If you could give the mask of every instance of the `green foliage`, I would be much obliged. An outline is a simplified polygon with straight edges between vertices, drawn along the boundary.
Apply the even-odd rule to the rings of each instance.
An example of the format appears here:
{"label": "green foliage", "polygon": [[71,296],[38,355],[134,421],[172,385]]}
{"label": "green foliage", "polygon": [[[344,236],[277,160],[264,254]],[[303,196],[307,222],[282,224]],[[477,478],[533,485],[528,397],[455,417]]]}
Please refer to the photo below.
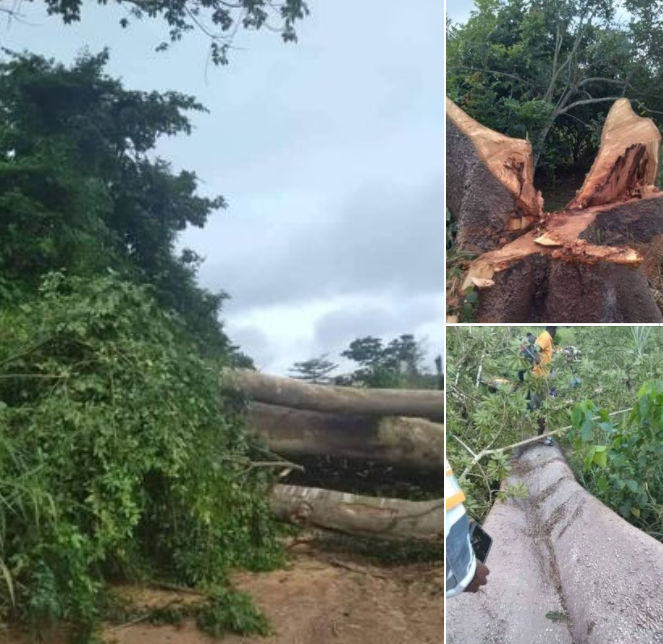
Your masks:
{"label": "green foliage", "polygon": [[632,99],[635,109],[658,120],[660,116],[654,110],[663,98],[662,78],[663,26],[651,4],[634,0],[626,3],[632,10],[628,23],[615,21],[616,2],[603,0],[479,0],[466,24],[447,24],[447,91],[450,97],[481,123],[509,135],[529,139],[532,143],[537,165],[546,168],[553,177],[555,168],[588,167],[596,149],[601,125],[613,100],[624,95]]}
{"label": "green foliage", "polygon": [[[284,42],[296,42],[295,24],[309,13],[305,0],[289,0],[279,3],[268,0],[240,0],[234,4],[223,0],[206,0],[199,2],[164,0],[152,0],[148,2],[137,2],[133,0],[115,0],[127,9],[119,24],[124,28],[129,27],[131,20],[162,19],[168,27],[168,40],[162,41],[156,48],[157,52],[169,49],[169,43],[179,42],[186,33],[197,30],[210,40],[210,58],[214,64],[228,64],[228,52],[232,45],[234,35],[239,27],[249,30],[267,29],[279,32]],[[79,21],[82,17],[83,0],[44,0],[49,14],[60,16],[65,24]],[[97,0],[97,4],[106,5],[108,0]]]}
{"label": "green foliage", "polygon": [[329,374],[337,368],[337,364],[327,359],[327,353],[322,356],[301,362],[296,362],[290,370],[292,377],[315,383],[328,383],[330,380]]}
{"label": "green foliage", "polygon": [[220,637],[228,631],[240,634],[257,634],[265,636],[270,634],[271,630],[265,617],[253,607],[250,598],[246,593],[232,592],[220,587],[213,595],[209,604],[204,609],[198,611],[197,623],[201,630],[214,637]]}
{"label": "green foliage", "polygon": [[[519,346],[528,330],[537,335],[543,328],[521,327],[455,327],[447,329],[447,455],[456,473],[460,474],[473,459],[460,440],[476,454],[483,449],[504,447],[537,434],[537,417],[542,417],[550,431],[573,424],[566,434],[559,436],[579,481],[604,502],[630,521],[658,538],[662,538],[663,496],[663,330],[655,327],[644,329],[625,327],[559,327],[554,344],[559,347],[574,346],[582,351],[582,359],[577,361],[559,351],[553,359],[555,378],[546,379],[530,377],[531,365],[520,357]],[[479,517],[484,514],[498,495],[497,484],[508,472],[510,452],[495,455],[471,469],[463,484],[471,511]],[[541,409],[527,411],[527,391],[542,396]],[[486,386],[499,377],[507,384],[498,388]],[[519,490],[507,490],[508,496],[519,496]],[[518,371],[524,371],[523,383],[518,380]]]}
{"label": "green foliage", "polygon": [[188,226],[203,227],[211,213],[226,206],[222,197],[202,197],[197,194],[198,179],[192,171],[173,172],[167,162],[153,155],[158,138],[191,132],[187,112],[205,109],[193,98],[176,92],[159,93],[128,90],[104,73],[109,54],[83,55],[70,69],[36,55],[12,55],[0,65],[0,105],[3,115],[0,140],[0,303],[16,302],[25,294],[34,293],[44,274],[64,269],[71,275],[89,276],[103,274],[111,267],[129,281],[151,285],[161,305],[184,318],[200,349],[210,355],[228,354],[229,344],[217,316],[227,293],[211,293],[196,285],[196,273],[201,260],[193,251],[186,250],[178,256],[175,251],[176,236]]}
{"label": "green foliage", "polygon": [[568,435],[575,448],[575,465],[581,468],[584,484],[604,502],[618,511],[626,518],[645,530],[661,535],[660,526],[663,519],[663,381],[646,381],[637,394],[637,402],[631,414],[621,422],[613,425],[606,409],[597,409],[593,403],[586,401],[574,407],[572,413],[573,431]]}
{"label": "green foliage", "polygon": [[410,334],[404,334],[384,345],[380,338],[369,336],[353,340],[347,349],[343,351],[340,355],[360,364],[359,368],[352,373],[352,383],[367,387],[382,388],[391,388],[423,386],[433,388],[435,384],[435,378],[424,372],[422,368],[422,362],[424,353],[414,336]]}
{"label": "green foliage", "polygon": [[[117,579],[165,578],[187,586],[224,587],[228,567],[268,568],[282,561],[266,499],[267,474],[248,468],[248,446],[232,402],[223,398],[218,385],[219,362],[201,358],[181,318],[162,310],[147,288],[121,281],[115,275],[89,279],[52,274],[46,277],[37,296],[0,313],[0,547],[4,584],[0,581],[0,610],[5,618],[12,613],[36,627],[53,620],[72,621],[89,634],[99,614],[106,582]],[[262,629],[259,618],[250,615],[243,598],[229,599],[222,591],[213,619],[230,627]]]}

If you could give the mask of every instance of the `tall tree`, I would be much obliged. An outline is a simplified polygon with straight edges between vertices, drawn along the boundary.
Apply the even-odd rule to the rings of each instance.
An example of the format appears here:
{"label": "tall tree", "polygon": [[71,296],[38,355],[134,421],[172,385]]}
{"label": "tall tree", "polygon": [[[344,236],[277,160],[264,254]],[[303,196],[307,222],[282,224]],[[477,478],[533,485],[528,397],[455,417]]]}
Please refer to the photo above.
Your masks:
{"label": "tall tree", "polygon": [[428,384],[422,372],[423,351],[412,334],[404,334],[392,340],[385,346],[380,338],[369,336],[353,340],[347,349],[343,351],[341,355],[359,364],[359,368],[352,373],[353,381],[368,387],[398,387],[410,385],[422,386]]}
{"label": "tall tree", "polygon": [[339,365],[327,359],[328,353],[321,356],[304,361],[294,363],[293,367],[290,370],[292,377],[314,383],[323,384],[330,382],[329,374],[335,370]]}
{"label": "tall tree", "polygon": [[616,21],[617,3],[609,0],[476,0],[476,9],[464,25],[448,24],[447,85],[449,97],[478,121],[498,131],[520,138],[527,138],[532,142],[536,165],[551,167],[588,164],[598,144],[601,128],[607,111],[616,98],[624,96],[635,100],[642,114],[657,116],[653,109],[662,100],[660,53],[653,54],[653,43],[663,41],[663,23],[649,18],[643,10],[626,25]]}
{"label": "tall tree", "polygon": [[0,68],[0,200],[0,296],[6,300],[35,288],[45,272],[64,269],[75,275],[91,275],[113,270],[132,281],[149,284],[163,306],[174,313],[197,338],[207,352],[228,351],[229,345],[217,316],[227,293],[212,293],[196,286],[196,273],[200,258],[191,250],[175,254],[176,236],[189,225],[202,227],[211,213],[226,206],[222,197],[204,197],[197,194],[198,180],[193,171],[172,172],[168,162],[153,155],[158,138],[191,131],[187,112],[205,109],[193,98],[176,92],[156,93],[129,90],[103,72],[109,53],[82,56],[69,68],[35,55],[12,55]]}

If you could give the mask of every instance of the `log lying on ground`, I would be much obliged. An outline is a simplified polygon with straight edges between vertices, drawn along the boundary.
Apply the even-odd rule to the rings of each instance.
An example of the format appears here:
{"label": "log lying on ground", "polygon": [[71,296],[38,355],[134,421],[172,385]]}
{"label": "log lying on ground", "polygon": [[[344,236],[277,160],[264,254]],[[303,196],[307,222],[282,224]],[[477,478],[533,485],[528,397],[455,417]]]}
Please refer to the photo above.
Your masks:
{"label": "log lying on ground", "polygon": [[381,418],[370,416],[357,416],[306,411],[254,402],[249,409],[249,431],[259,438],[273,451],[286,457],[331,455],[355,459],[363,459],[431,472],[442,472],[444,447],[444,426],[427,420],[398,417]]}
{"label": "log lying on ground", "polygon": [[[489,641],[522,644],[535,642],[601,644],[608,642],[648,643],[663,642],[663,587],[659,581],[663,575],[663,544],[628,523],[578,484],[558,447],[535,446],[526,450],[513,465],[507,484],[521,484],[528,492],[527,498],[495,502],[483,526],[494,539],[487,563],[491,570],[488,585],[477,595],[463,593],[448,603],[447,641],[451,644],[465,644],[477,641],[477,633],[490,634]],[[553,611],[567,619],[552,620]]]}
{"label": "log lying on ground", "polygon": [[531,145],[526,141],[505,136],[481,125],[448,99],[446,103],[447,125],[447,161],[446,165],[447,181],[447,205],[457,218],[457,244],[460,249],[468,251],[485,251],[498,247],[500,239],[512,237],[515,231],[525,229],[541,218],[543,202],[540,193],[535,190],[533,184],[534,169]]}
{"label": "log lying on ground", "polygon": [[[649,247],[659,245],[663,234],[663,194],[653,184],[658,172],[658,153],[660,134],[651,120],[639,117],[632,111],[627,99],[618,99],[611,109],[605,123],[601,146],[595,162],[576,196],[561,213],[546,213],[536,229],[522,234],[515,240],[480,256],[471,264],[461,289],[466,292],[469,287],[478,288],[480,296],[476,319],[481,322],[533,322],[544,321],[567,322],[660,322],[663,317],[653,298],[646,276],[640,268]],[[464,156],[464,149],[447,149],[448,157]],[[492,222],[486,219],[485,227],[490,232]]]}
{"label": "log lying on ground", "polygon": [[243,392],[256,401],[289,407],[324,412],[363,415],[421,417],[436,420],[443,420],[444,396],[440,390],[368,389],[309,384],[297,380],[273,376],[254,371],[240,369],[223,371],[223,386]]}
{"label": "log lying on ground", "polygon": [[413,540],[427,542],[442,542],[444,500],[422,501],[411,501],[363,496],[315,488],[287,485],[275,485],[270,496],[270,507],[277,518],[300,525],[313,526],[359,536],[395,540]]}

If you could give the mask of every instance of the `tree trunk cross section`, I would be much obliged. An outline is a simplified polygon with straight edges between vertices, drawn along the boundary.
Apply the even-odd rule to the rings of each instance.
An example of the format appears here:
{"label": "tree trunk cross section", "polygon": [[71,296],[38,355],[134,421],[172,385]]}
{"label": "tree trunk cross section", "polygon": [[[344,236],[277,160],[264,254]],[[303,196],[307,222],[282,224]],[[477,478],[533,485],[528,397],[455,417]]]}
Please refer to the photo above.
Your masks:
{"label": "tree trunk cross section", "polygon": [[[535,196],[529,142],[505,137],[480,125],[447,100],[447,202],[458,223],[458,248],[481,253],[470,266],[461,290],[472,288],[480,290],[476,319],[481,322],[661,322],[663,318],[641,265],[648,246],[657,244],[663,232],[663,193],[654,186],[658,172],[661,135],[651,119],[636,116],[626,98],[615,101],[604,124],[600,150],[581,188],[562,212],[536,212],[536,200],[528,199],[529,211],[515,195],[512,171],[515,166],[527,168],[518,175],[525,183],[519,194]],[[500,141],[497,149],[485,143],[491,140]],[[514,161],[524,159],[522,167]]]}

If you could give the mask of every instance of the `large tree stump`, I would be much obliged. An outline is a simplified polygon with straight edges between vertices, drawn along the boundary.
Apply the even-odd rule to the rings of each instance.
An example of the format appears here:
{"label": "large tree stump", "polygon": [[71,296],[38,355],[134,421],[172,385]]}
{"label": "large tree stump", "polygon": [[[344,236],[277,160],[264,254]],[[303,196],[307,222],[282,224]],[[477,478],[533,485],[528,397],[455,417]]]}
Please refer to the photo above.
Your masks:
{"label": "large tree stump", "polygon": [[254,402],[250,406],[248,427],[250,432],[262,440],[272,452],[291,458],[302,456],[332,456],[373,461],[425,472],[442,472],[444,448],[444,426],[427,420],[398,417],[380,418],[372,416],[358,416],[343,414],[331,414],[307,411]]}
{"label": "large tree stump", "polygon": [[270,496],[270,507],[277,518],[305,526],[312,526],[359,536],[395,540],[412,540],[428,542],[442,542],[444,503],[442,499],[430,501],[411,501],[363,496],[322,489],[288,485],[275,485]]}
{"label": "large tree stump", "polygon": [[[658,171],[658,153],[661,137],[652,120],[635,115],[627,99],[618,99],[608,113],[598,155],[580,190],[562,212],[543,214],[528,230],[522,225],[512,242],[508,240],[508,221],[500,241],[496,244],[495,216],[478,210],[472,223],[458,215],[458,244],[461,249],[474,250],[478,245],[485,251],[470,266],[462,287],[464,293],[470,286],[480,290],[476,320],[483,322],[657,322],[663,320],[641,265],[650,247],[659,247],[663,231],[663,194],[654,185]],[[501,163],[508,171],[515,158],[520,158],[525,142],[502,137],[500,153],[486,160],[485,131],[466,127],[462,144],[454,137],[447,140],[448,165],[468,156],[468,145],[475,151],[473,159],[483,160],[486,171],[497,177],[494,166]],[[478,199],[482,193],[487,204],[507,190],[505,180],[497,190],[493,183],[473,184],[475,174],[465,171],[447,176],[448,194],[465,191]],[[480,224],[478,216],[484,217],[486,243],[482,246],[476,241]],[[448,116],[452,124],[463,123],[462,110],[455,106]],[[530,187],[522,189],[522,194],[533,194],[530,171],[519,175]],[[448,203],[454,213],[454,203]]]}
{"label": "large tree stump", "polygon": [[444,415],[444,395],[442,390],[369,389],[310,384],[295,379],[273,376],[250,370],[224,370],[222,386],[243,392],[255,401],[301,409],[332,413],[378,416],[406,416],[442,420]]}

